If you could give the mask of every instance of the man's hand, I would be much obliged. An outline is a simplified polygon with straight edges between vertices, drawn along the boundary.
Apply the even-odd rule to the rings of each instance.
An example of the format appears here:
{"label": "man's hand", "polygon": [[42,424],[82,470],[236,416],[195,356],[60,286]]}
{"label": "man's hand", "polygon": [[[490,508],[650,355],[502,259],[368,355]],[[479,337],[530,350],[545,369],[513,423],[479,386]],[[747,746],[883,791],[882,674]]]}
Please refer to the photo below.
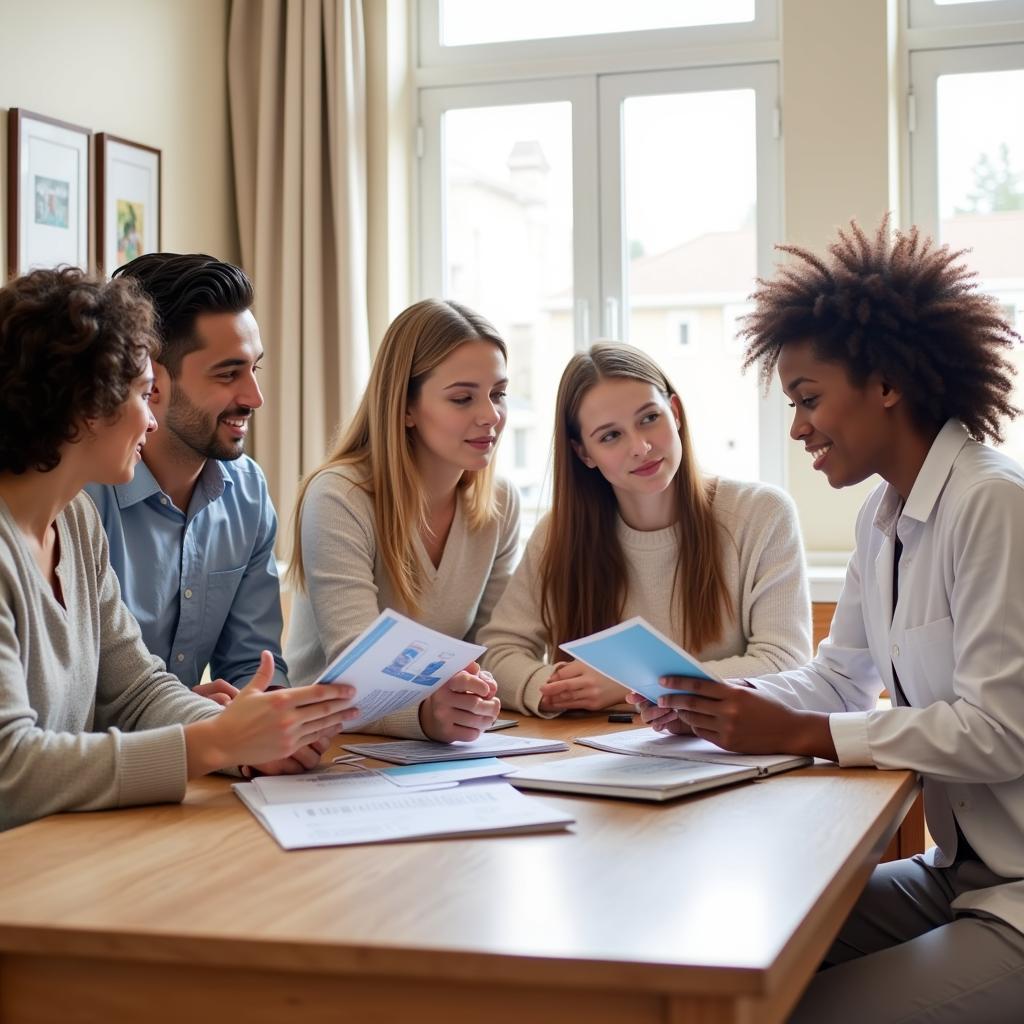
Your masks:
{"label": "man's hand", "polygon": [[545,712],[558,712],[577,709],[586,710],[599,710],[624,702],[626,692],[620,684],[580,662],[574,661],[556,663],[555,670],[541,688],[540,709]]}
{"label": "man's hand", "polygon": [[239,689],[223,679],[217,679],[212,682],[199,684],[192,688],[192,692],[209,699],[222,706],[228,705],[239,693]]}
{"label": "man's hand", "polygon": [[830,731],[828,714],[794,709],[742,682],[718,682],[688,677],[665,677],[660,680],[662,687],[686,692],[659,698],[658,707],[676,712],[680,720],[691,728],[694,734],[730,751],[749,754],[782,753],[816,756],[835,761],[837,757]]}
{"label": "man's hand", "polygon": [[490,673],[481,670],[478,663],[473,662],[464,670],[455,674],[421,703],[419,714],[421,727],[429,738],[440,742],[475,741],[494,721],[500,709],[500,702],[496,696],[497,685]]}

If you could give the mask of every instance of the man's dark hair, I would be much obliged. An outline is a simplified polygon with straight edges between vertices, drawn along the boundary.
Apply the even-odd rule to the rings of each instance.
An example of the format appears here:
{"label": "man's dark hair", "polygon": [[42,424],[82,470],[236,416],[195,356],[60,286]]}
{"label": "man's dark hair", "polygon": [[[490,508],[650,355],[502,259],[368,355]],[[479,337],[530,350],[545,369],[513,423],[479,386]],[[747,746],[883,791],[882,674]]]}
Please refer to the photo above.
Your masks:
{"label": "man's dark hair", "polygon": [[843,364],[853,385],[860,386],[875,372],[903,394],[916,421],[923,426],[937,427],[950,418],[959,419],[974,439],[1002,441],[1001,420],[1020,413],[1010,402],[1014,369],[1002,353],[1021,338],[1002,316],[996,299],[976,291],[975,275],[959,259],[965,254],[921,238],[917,227],[890,237],[888,216],[870,239],[854,221],[822,258],[799,246],[777,246],[799,262],[780,267],[774,280],[760,280],[752,298],[756,304],[741,333],[747,340],[744,368],[758,362],[763,383],[769,384],[784,345],[808,340],[818,359]]}
{"label": "man's dark hair", "polygon": [[183,357],[201,347],[202,343],[195,330],[196,317],[209,313],[240,313],[250,309],[254,300],[253,286],[245,272],[237,267],[204,254],[151,253],[138,257],[116,270],[112,276],[134,278],[152,301],[156,314],[161,346],[157,359],[174,378],[179,374]]}
{"label": "man's dark hair", "polygon": [[77,438],[84,420],[114,416],[129,396],[132,385],[146,367],[146,358],[158,350],[151,304],[131,279],[102,283],[77,269],[67,267],[54,270],[35,270],[0,287],[0,472],[19,474],[31,469],[47,472],[59,465],[61,446]]}

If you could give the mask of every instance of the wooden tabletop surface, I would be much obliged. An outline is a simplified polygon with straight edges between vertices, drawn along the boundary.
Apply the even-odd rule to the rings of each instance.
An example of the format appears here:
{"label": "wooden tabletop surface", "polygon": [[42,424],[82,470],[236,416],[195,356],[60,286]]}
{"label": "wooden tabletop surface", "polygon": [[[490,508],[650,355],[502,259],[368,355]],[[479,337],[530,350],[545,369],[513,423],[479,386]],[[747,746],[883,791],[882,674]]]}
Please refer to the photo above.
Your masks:
{"label": "wooden tabletop surface", "polygon": [[[917,790],[912,773],[821,766],[660,805],[540,793],[530,796],[571,812],[577,821],[567,832],[283,852],[232,793],[229,779],[212,777],[190,784],[184,804],[56,816],[0,835],[0,951],[119,957],[162,963],[178,961],[346,974],[463,979],[486,973],[490,980],[693,992],[760,991],[803,950],[807,937],[838,926],[835,894],[861,883]],[[521,720],[519,734],[562,738],[620,730],[602,715],[585,719]]]}

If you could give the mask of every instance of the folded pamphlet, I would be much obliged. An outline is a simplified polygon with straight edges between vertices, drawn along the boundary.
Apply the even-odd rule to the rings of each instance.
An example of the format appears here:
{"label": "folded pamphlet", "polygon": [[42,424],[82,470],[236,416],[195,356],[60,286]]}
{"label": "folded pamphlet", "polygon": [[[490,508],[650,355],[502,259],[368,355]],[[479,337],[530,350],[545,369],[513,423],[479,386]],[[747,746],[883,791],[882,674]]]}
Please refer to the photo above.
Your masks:
{"label": "folded pamphlet", "polygon": [[323,684],[346,683],[356,688],[354,704],[360,713],[358,717],[345,723],[342,731],[359,731],[366,724],[420,702],[481,655],[486,648],[450,637],[417,623],[389,609],[383,612],[326,668],[317,681]]}
{"label": "folded pamphlet", "polygon": [[654,703],[662,696],[672,696],[684,692],[662,688],[659,681],[663,676],[688,676],[721,683],[720,678],[704,669],[693,656],[638,616],[589,636],[561,645],[561,649],[580,661]]}

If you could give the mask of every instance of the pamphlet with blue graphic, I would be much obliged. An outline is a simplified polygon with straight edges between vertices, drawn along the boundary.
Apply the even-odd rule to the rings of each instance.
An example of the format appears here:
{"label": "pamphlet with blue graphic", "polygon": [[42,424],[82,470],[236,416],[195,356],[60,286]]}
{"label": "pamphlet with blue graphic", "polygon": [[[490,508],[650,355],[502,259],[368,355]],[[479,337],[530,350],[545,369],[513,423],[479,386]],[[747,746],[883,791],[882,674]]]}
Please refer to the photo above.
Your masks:
{"label": "pamphlet with blue graphic", "polygon": [[368,723],[421,701],[480,656],[486,648],[458,640],[423,626],[390,609],[381,613],[323,672],[317,682],[325,684],[342,683],[355,687],[357,693],[355,703],[360,712],[359,717],[345,724],[344,731],[357,731]]}
{"label": "pamphlet with blue graphic", "polygon": [[664,689],[659,682],[660,678],[666,676],[685,676],[720,682],[719,678],[705,670],[697,659],[638,616],[598,633],[561,645],[561,649],[580,661],[654,703],[662,696],[678,695],[681,691]]}

